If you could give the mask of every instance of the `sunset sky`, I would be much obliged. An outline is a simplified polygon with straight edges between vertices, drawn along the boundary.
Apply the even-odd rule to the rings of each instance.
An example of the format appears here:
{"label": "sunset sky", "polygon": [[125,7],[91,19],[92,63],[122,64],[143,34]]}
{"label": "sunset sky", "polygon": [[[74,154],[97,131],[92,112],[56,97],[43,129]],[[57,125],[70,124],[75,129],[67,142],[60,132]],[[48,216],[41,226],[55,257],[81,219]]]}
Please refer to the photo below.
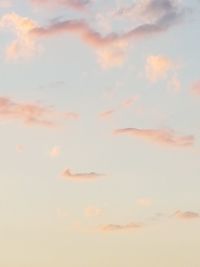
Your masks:
{"label": "sunset sky", "polygon": [[6,267],[200,267],[200,261],[200,101],[200,0],[0,0],[0,123],[1,129],[0,148],[0,266]]}

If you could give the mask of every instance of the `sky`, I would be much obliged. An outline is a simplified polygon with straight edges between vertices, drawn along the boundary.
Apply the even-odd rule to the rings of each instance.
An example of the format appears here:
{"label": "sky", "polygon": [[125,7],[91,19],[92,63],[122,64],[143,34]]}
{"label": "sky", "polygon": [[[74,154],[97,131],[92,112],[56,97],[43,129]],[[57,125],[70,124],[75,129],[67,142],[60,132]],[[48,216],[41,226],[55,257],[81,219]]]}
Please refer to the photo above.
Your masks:
{"label": "sky", "polygon": [[1,129],[0,148],[0,217],[0,265],[6,267],[130,267],[199,267],[200,227],[200,120],[200,60],[199,56],[200,32],[200,0],[109,0],[0,0],[0,125]]}

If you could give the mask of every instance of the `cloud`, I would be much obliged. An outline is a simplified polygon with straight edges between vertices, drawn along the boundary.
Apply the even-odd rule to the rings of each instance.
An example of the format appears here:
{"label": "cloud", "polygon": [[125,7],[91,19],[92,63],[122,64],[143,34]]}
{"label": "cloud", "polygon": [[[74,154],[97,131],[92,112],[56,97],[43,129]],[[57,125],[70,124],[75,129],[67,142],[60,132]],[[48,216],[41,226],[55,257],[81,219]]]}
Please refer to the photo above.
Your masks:
{"label": "cloud", "polygon": [[134,95],[136,96],[133,96],[127,99],[122,103],[122,107],[126,108],[130,108],[133,104],[139,100],[139,96],[138,95]]}
{"label": "cloud", "polygon": [[146,61],[146,75],[149,80],[153,82],[166,78],[167,74],[176,67],[175,63],[171,60],[168,58],[164,56],[158,55],[154,56],[153,54],[153,56],[149,56]]}
{"label": "cloud", "polygon": [[112,117],[112,116],[116,111],[113,109],[109,109],[111,110],[107,110],[101,113],[100,112],[100,116],[102,119],[106,119]]}
{"label": "cloud", "polygon": [[24,148],[24,146],[20,144],[17,144],[16,147],[16,151],[20,153],[23,152]]}
{"label": "cloud", "polygon": [[59,156],[60,154],[60,148],[58,146],[54,146],[51,150],[50,152],[50,156],[54,158]]}
{"label": "cloud", "polygon": [[153,202],[151,198],[138,198],[136,201],[137,205],[141,206],[142,207],[150,207],[152,205],[152,201]]}
{"label": "cloud", "polygon": [[111,232],[128,231],[132,231],[138,229],[142,227],[142,224],[136,223],[132,223],[134,222],[127,224],[123,225],[119,224],[109,224],[101,226],[99,229],[101,232]]}
{"label": "cloud", "polygon": [[[130,42],[138,40],[155,34],[159,34],[166,31],[173,26],[180,22],[184,17],[186,10],[181,8],[177,5],[170,5],[166,10],[163,8],[163,12],[160,13],[161,6],[160,1],[154,1],[149,2],[149,7],[145,9],[147,13],[152,12],[153,9],[159,9],[159,13],[157,10],[157,15],[161,14],[151,21],[139,22],[129,30],[119,33],[111,32],[105,35],[103,35],[99,32],[91,28],[88,23],[84,20],[70,20],[56,21],[48,26],[46,27],[39,26],[34,29],[30,30],[30,35],[35,37],[42,38],[46,38],[58,35],[69,33],[73,34],[80,38],[84,42],[90,46],[94,48],[99,58],[99,61],[103,68],[108,68],[116,66],[120,66],[123,62],[125,58],[125,53],[127,49]],[[163,5],[166,9],[167,4]]]}
{"label": "cloud", "polygon": [[81,116],[77,113],[73,112],[66,112],[65,111],[64,116],[66,119],[78,120],[80,117]]}
{"label": "cloud", "polygon": [[191,87],[192,94],[193,93],[196,95],[200,95],[200,80],[195,82],[194,82],[192,86]]}
{"label": "cloud", "polygon": [[65,169],[63,173],[62,172],[62,177],[65,179],[75,181],[91,181],[96,180],[102,177],[103,176],[104,176],[103,174],[95,173],[96,172],[82,173],[72,173],[69,169]]}
{"label": "cloud", "polygon": [[174,218],[185,220],[198,219],[200,218],[200,214],[195,212],[189,211],[183,212],[179,210],[178,211],[177,210],[173,216],[176,217]]}
{"label": "cloud", "polygon": [[80,11],[85,10],[91,2],[90,0],[31,0],[31,3],[38,6],[47,6],[54,7],[58,6],[63,7],[74,9]]}
{"label": "cloud", "polygon": [[50,127],[54,126],[54,122],[51,117],[54,112],[50,108],[42,106],[43,105],[32,103],[20,103],[13,100],[9,98],[4,97],[0,97],[0,119],[3,120],[19,120],[26,124],[35,125],[41,125],[46,127]]}
{"label": "cloud", "polygon": [[130,5],[125,7],[121,7],[113,12],[114,17],[123,18],[127,18],[133,20],[140,20],[147,23],[151,23],[166,22],[170,23],[170,21],[178,19],[178,16],[184,13],[185,9],[180,5],[180,1],[174,0],[139,0]]}
{"label": "cloud", "polygon": [[84,210],[86,216],[89,217],[97,217],[102,215],[103,211],[102,209],[94,207],[95,206],[90,206],[86,208],[85,211]]}
{"label": "cloud", "polygon": [[0,8],[9,8],[13,6],[13,3],[11,1],[7,0],[1,0],[0,3]]}
{"label": "cloud", "polygon": [[15,40],[10,43],[6,49],[6,58],[9,60],[13,60],[30,57],[37,53],[39,49],[33,36],[30,36],[29,32],[35,28],[36,27],[38,27],[37,23],[29,18],[20,16],[15,13],[12,13],[14,12],[3,15],[0,19],[0,30],[7,30],[12,32],[15,36]]}
{"label": "cloud", "polygon": [[177,147],[189,147],[193,145],[195,140],[194,136],[190,135],[186,135],[180,136],[182,135],[177,135],[174,131],[170,130],[160,129],[161,130],[153,129],[148,129],[128,128],[124,128],[122,129],[118,129],[114,131],[115,136],[116,135],[126,135],[140,138],[164,145],[167,145]]}
{"label": "cloud", "polygon": [[65,119],[66,117],[64,112],[59,112],[50,107],[47,107],[37,103],[23,102],[18,102],[10,98],[6,97],[0,97],[0,119],[3,120],[20,121],[27,125],[34,125],[48,127],[56,127],[60,119]]}

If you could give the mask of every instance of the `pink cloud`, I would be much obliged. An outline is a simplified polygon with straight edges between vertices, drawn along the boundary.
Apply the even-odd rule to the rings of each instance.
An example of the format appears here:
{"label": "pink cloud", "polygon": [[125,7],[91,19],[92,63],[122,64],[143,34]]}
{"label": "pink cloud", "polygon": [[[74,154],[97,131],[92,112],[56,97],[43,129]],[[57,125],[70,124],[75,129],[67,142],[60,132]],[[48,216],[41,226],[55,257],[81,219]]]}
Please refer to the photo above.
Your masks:
{"label": "pink cloud", "polygon": [[102,209],[92,206],[90,206],[86,208],[85,211],[84,210],[86,216],[89,217],[97,217],[102,215],[103,211]]}
{"label": "pink cloud", "polygon": [[[80,38],[84,42],[96,49],[100,64],[105,68],[109,68],[114,66],[118,66],[122,64],[125,58],[125,53],[130,42],[138,40],[155,34],[159,34],[166,31],[170,28],[178,23],[183,17],[185,10],[183,10],[177,6],[172,7],[167,9],[155,20],[148,22],[141,21],[138,26],[136,26],[129,30],[125,32],[120,33],[111,32],[105,35],[103,35],[95,30],[91,28],[85,20],[71,20],[57,21],[53,23],[46,27],[37,27],[29,32],[31,35],[40,38],[45,38],[58,35],[69,33],[73,34]],[[159,5],[159,1],[157,4]]]}
{"label": "pink cloud", "polygon": [[153,202],[151,198],[146,198],[142,197],[144,198],[138,198],[136,201],[137,205],[138,205],[142,207],[150,207],[151,206]]}
{"label": "pink cloud", "polygon": [[0,8],[9,8],[13,6],[13,5],[12,1],[8,0],[0,0]]}
{"label": "pink cloud", "polygon": [[14,34],[15,38],[7,47],[6,50],[6,58],[9,60],[13,60],[30,57],[34,55],[39,51],[39,47],[37,45],[34,37],[28,33],[36,27],[38,27],[37,23],[29,18],[20,16],[13,12],[3,15],[0,19],[0,30],[6,30],[10,31]]}
{"label": "pink cloud", "polygon": [[189,147],[193,145],[195,140],[194,136],[190,135],[183,135],[185,136],[177,135],[174,131],[170,130],[160,129],[161,130],[153,129],[146,129],[128,128],[124,128],[122,129],[118,129],[114,131],[115,136],[116,135],[126,135],[140,138],[164,145],[168,145],[176,147]]}
{"label": "pink cloud", "polygon": [[140,96],[134,96],[132,97],[131,97],[126,100],[122,103],[122,107],[128,108],[132,106],[134,103],[138,101],[139,97]]}
{"label": "pink cloud", "polygon": [[142,224],[138,223],[131,223],[123,225],[119,224],[110,224],[104,225],[99,228],[101,232],[113,232],[128,231],[132,231],[138,229],[142,227]]}
{"label": "pink cloud", "polygon": [[107,110],[101,113],[100,112],[100,117],[104,119],[110,118],[116,111],[113,109],[109,110]]}
{"label": "pink cloud", "polygon": [[70,8],[81,11],[82,10],[86,9],[91,2],[90,0],[31,0],[31,3],[38,6],[47,6],[54,7],[58,6],[63,7]]}
{"label": "pink cloud", "polygon": [[200,218],[200,214],[195,212],[189,211],[183,212],[179,210],[175,212],[174,217],[175,217],[179,219],[185,220],[198,219]]}
{"label": "pink cloud", "polygon": [[194,83],[193,84],[191,88],[192,93],[197,94],[195,95],[200,95],[200,80],[198,81],[197,81]]}
{"label": "pink cloud", "polygon": [[80,117],[81,116],[77,113],[73,112],[66,112],[65,111],[64,116],[66,119],[78,120]]}
{"label": "pink cloud", "polygon": [[164,79],[170,71],[175,69],[176,67],[176,65],[172,60],[165,56],[157,55],[156,56],[152,55],[154,56],[149,56],[146,61],[146,75],[149,80],[153,82]]}
{"label": "pink cloud", "polygon": [[31,103],[19,103],[9,98],[4,97],[0,97],[0,119],[7,120],[19,120],[26,124],[35,125],[39,125],[47,127],[51,127],[55,124],[51,117],[52,117],[53,112],[54,113],[52,109],[43,106],[39,104]]}
{"label": "pink cloud", "polygon": [[54,158],[59,156],[60,154],[60,148],[58,146],[54,146],[51,150],[50,152],[50,156]]}
{"label": "pink cloud", "polygon": [[3,120],[20,121],[27,125],[34,125],[48,127],[56,127],[59,121],[64,119],[65,117],[65,113],[63,112],[58,112],[52,108],[44,106],[40,104],[36,103],[22,102],[18,102],[10,98],[6,97],[0,97],[0,119]]}
{"label": "pink cloud", "polygon": [[104,176],[103,174],[95,173],[96,172],[82,173],[72,173],[69,169],[65,169],[63,173],[62,172],[62,177],[67,180],[76,181],[93,181],[98,179],[102,177],[103,176]]}

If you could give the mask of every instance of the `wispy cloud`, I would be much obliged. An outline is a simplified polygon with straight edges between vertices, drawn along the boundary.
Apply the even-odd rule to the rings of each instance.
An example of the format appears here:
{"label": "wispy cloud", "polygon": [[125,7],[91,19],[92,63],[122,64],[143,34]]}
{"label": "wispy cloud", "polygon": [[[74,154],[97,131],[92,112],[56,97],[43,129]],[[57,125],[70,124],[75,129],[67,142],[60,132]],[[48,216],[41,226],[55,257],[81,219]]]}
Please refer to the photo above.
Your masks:
{"label": "wispy cloud", "polygon": [[191,89],[192,93],[196,95],[200,95],[200,80],[195,82],[194,82],[191,87]]}
{"label": "wispy cloud", "polygon": [[153,201],[151,198],[144,197],[142,198],[138,198],[136,201],[137,205],[141,206],[142,207],[150,207],[152,205]]}
{"label": "wispy cloud", "polygon": [[188,211],[184,212],[179,210],[175,212],[173,216],[174,217],[178,219],[187,220],[198,219],[200,218],[200,214],[192,211]]}
{"label": "wispy cloud", "polygon": [[166,78],[168,73],[176,68],[176,64],[170,59],[168,57],[160,55],[152,55],[147,58],[146,63],[145,70],[146,68],[146,75],[149,80],[153,82]]}
{"label": "wispy cloud", "polygon": [[51,116],[55,113],[54,112],[51,108],[40,105],[42,104],[28,103],[21,103],[11,99],[12,98],[0,97],[0,119],[3,120],[19,120],[26,124],[35,125],[39,125],[47,127],[51,127],[55,124]]}
{"label": "wispy cloud", "polygon": [[123,225],[121,224],[107,224],[100,227],[99,230],[102,232],[114,232],[127,231],[131,231],[136,230],[142,227],[143,225],[139,223],[137,223],[131,222],[131,223]]}
{"label": "wispy cloud", "polygon": [[1,0],[0,3],[0,8],[9,8],[13,6],[13,5],[12,1],[8,0]]}
{"label": "wispy cloud", "polygon": [[100,113],[100,117],[103,119],[106,119],[112,117],[112,115],[117,111],[113,109],[109,109],[111,110],[107,110]]}
{"label": "wispy cloud", "polygon": [[58,124],[60,120],[62,120],[66,119],[66,115],[65,112],[61,112],[57,111],[51,107],[45,106],[41,104],[37,103],[25,102],[19,102],[10,98],[6,97],[0,97],[0,119],[5,121],[9,120],[14,121],[20,121],[27,125],[34,125],[48,127],[56,127]]}
{"label": "wispy cloud", "polygon": [[67,180],[78,181],[92,181],[96,180],[100,178],[105,175],[98,173],[94,172],[82,173],[72,173],[70,169],[65,169],[63,173],[62,171],[62,177]]}
{"label": "wispy cloud", "polygon": [[84,212],[87,217],[97,217],[102,215],[103,211],[103,209],[95,207],[96,206],[90,206],[86,208]]}
{"label": "wispy cloud", "polygon": [[54,158],[58,157],[59,156],[61,151],[60,152],[60,147],[56,146],[54,146],[50,151],[50,156]]}
{"label": "wispy cloud", "polygon": [[116,135],[126,135],[140,138],[148,140],[157,143],[165,145],[168,145],[176,147],[189,147],[194,145],[194,143],[195,139],[193,135],[177,135],[173,130],[157,129],[148,129],[128,128],[121,128],[123,129],[118,129],[114,131],[115,136]]}
{"label": "wispy cloud", "polygon": [[68,8],[74,9],[80,11],[85,10],[91,2],[90,0],[31,0],[31,3],[38,6],[45,6],[54,7],[58,6]]}

